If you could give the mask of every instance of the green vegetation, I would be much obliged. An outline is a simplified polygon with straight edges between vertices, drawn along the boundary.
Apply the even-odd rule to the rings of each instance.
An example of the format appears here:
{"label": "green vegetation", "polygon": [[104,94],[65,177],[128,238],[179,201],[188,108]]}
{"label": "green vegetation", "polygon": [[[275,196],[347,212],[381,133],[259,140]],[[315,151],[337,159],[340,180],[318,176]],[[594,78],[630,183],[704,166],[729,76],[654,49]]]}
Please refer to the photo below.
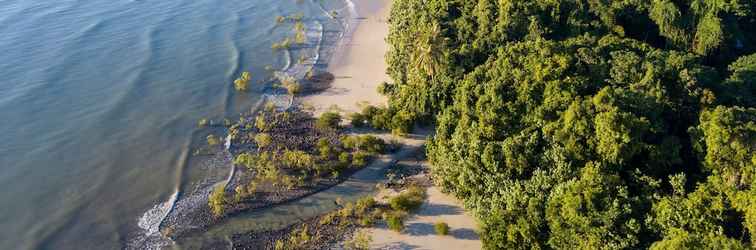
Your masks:
{"label": "green vegetation", "polygon": [[437,235],[448,235],[450,229],[447,223],[444,222],[434,223],[434,229]]}
{"label": "green vegetation", "polygon": [[389,229],[393,231],[400,232],[404,229],[404,217],[407,216],[400,213],[388,213],[386,216],[386,221]]}
{"label": "green vegetation", "polygon": [[[338,197],[334,203],[341,205],[341,208],[301,223],[283,232],[285,237],[275,242],[275,249],[320,249],[336,241],[341,240],[343,235],[360,227],[371,227],[377,219],[385,221],[390,230],[401,232],[404,228],[404,223],[409,214],[405,211],[395,210],[384,204],[380,204],[370,196],[364,197],[353,203],[345,203]],[[351,239],[346,240],[345,245],[346,249],[368,249],[371,237],[360,229]],[[425,192],[420,186],[414,186],[418,189],[410,190],[409,193]],[[449,227],[444,223],[440,223],[435,226],[442,224],[446,227],[444,235],[448,233]]]}
{"label": "green vegetation", "polygon": [[254,139],[256,143],[259,148],[264,148],[270,146],[272,142],[272,137],[267,133],[259,133],[255,135]]}
{"label": "green vegetation", "polygon": [[353,237],[353,238],[345,242],[345,247],[346,249],[355,250],[367,250],[369,249],[369,245],[372,240],[372,237],[365,231],[358,231]]}
{"label": "green vegetation", "polygon": [[266,121],[264,116],[263,115],[259,115],[255,117],[255,127],[261,132],[266,132],[270,130],[271,128],[271,124]]}
{"label": "green vegetation", "polygon": [[304,225],[301,229],[297,229],[291,233],[288,239],[284,240],[277,240],[275,244],[275,250],[288,250],[303,249],[309,244],[312,239],[312,236],[309,231],[307,225]]}
{"label": "green vegetation", "polygon": [[365,125],[369,125],[375,129],[388,130],[395,134],[401,135],[409,133],[413,129],[414,123],[411,116],[406,111],[398,111],[394,109],[376,107],[368,105],[364,107],[361,113],[354,113],[350,115],[350,118],[353,126],[357,127],[361,127]]}
{"label": "green vegetation", "polygon": [[352,155],[352,165],[359,167],[363,167],[367,164],[367,160],[369,156],[367,153],[360,151],[356,152]]}
{"label": "green vegetation", "polygon": [[405,191],[389,200],[389,204],[392,209],[399,211],[406,212],[410,212],[418,209],[422,204],[425,198],[425,189],[415,185],[408,187]]}
{"label": "green vegetation", "polygon": [[217,145],[220,143],[220,139],[214,135],[212,134],[211,134],[206,137],[206,138],[208,145],[212,146]]}
{"label": "green vegetation", "polygon": [[391,11],[387,63],[392,82],[380,88],[390,99],[388,107],[365,107],[361,119],[376,128],[407,133],[415,123],[434,123],[437,129],[427,148],[435,183],[462,199],[481,221],[481,237],[486,249],[558,248],[607,249],[669,248],[710,249],[753,248],[756,244],[756,104],[756,5],[751,1],[699,0],[695,1],[477,0],[396,0]]}
{"label": "green vegetation", "polygon": [[[335,241],[341,240],[342,235],[357,227],[364,226],[357,223],[366,220],[371,220],[376,219],[375,214],[382,209],[371,197],[364,197],[353,203],[345,203],[342,208],[331,212],[296,226],[288,233],[284,239],[278,240],[275,244],[275,249],[321,249],[323,246],[328,245]],[[370,236],[364,233],[356,233],[353,238],[346,241],[346,249],[367,249],[371,240]],[[342,204],[342,202],[336,202]]]}
{"label": "green vegetation", "polygon": [[209,124],[209,120],[205,118],[198,120],[198,127],[207,127]]}
{"label": "green vegetation", "polygon": [[287,37],[283,40],[279,42],[275,43],[271,45],[271,48],[275,50],[285,49],[289,49],[290,48],[292,43],[291,39]]}
{"label": "green vegetation", "polygon": [[340,139],[343,146],[350,149],[357,151],[362,151],[372,155],[376,154],[380,154],[384,153],[387,146],[385,142],[381,139],[375,136],[369,135],[352,135],[348,136],[342,136]]}
{"label": "green vegetation", "polygon": [[251,78],[251,76],[249,72],[242,72],[241,76],[234,81],[235,90],[243,92],[248,90],[249,86],[249,82]]}
{"label": "green vegetation", "polygon": [[[267,106],[252,119],[243,118],[229,128],[234,144],[251,150],[237,154],[234,160],[236,166],[247,168],[244,187],[236,189],[233,201],[255,202],[258,198],[263,199],[269,195],[274,195],[278,192],[299,189],[309,189],[324,180],[343,177],[344,171],[353,171],[366,165],[371,158],[384,152],[385,143],[382,139],[371,136],[341,136],[340,128],[332,126],[339,123],[340,117],[337,112],[333,115],[327,113],[317,120],[311,114],[297,109],[279,111],[272,107]],[[315,127],[326,126],[325,129]]]}
{"label": "green vegetation", "polygon": [[219,217],[223,216],[225,212],[225,208],[228,203],[228,201],[226,197],[225,192],[226,185],[224,184],[222,185],[218,185],[214,188],[209,197],[208,201],[208,205],[211,211],[214,216]]}
{"label": "green vegetation", "polygon": [[292,78],[287,78],[282,80],[281,84],[287,91],[290,95],[296,95],[300,93],[301,91],[301,84],[294,79]]}
{"label": "green vegetation", "polygon": [[340,114],[336,112],[325,112],[320,116],[315,124],[316,128],[323,130],[328,129],[335,129],[339,128],[339,124],[340,124],[342,119]]}
{"label": "green vegetation", "polygon": [[304,14],[302,13],[296,13],[298,14],[294,14],[287,16],[277,16],[276,18],[276,22],[279,23],[283,23],[287,21],[287,20],[297,22],[301,22],[302,18],[303,20]]}
{"label": "green vegetation", "polygon": [[366,121],[365,117],[360,113],[354,112],[356,113],[350,113],[349,116],[350,122],[353,127],[359,128],[363,127],[367,124]]}
{"label": "green vegetation", "polygon": [[300,22],[302,21],[297,21],[295,24],[295,39],[294,39],[297,44],[303,44],[307,41],[306,40],[305,28],[304,23]]}

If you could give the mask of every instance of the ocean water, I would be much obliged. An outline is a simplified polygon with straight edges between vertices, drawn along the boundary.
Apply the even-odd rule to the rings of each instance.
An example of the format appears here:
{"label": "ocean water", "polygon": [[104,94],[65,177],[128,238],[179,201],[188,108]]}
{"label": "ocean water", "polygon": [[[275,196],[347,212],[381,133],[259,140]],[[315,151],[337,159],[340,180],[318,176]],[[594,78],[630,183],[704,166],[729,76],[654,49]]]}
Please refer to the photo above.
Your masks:
{"label": "ocean water", "polygon": [[[0,249],[114,249],[127,247],[136,235],[148,234],[155,230],[174,202],[210,176],[226,174],[227,169],[202,167],[201,160],[191,154],[211,131],[222,137],[222,131],[197,128],[197,120],[204,118],[220,121],[227,117],[233,119],[241,112],[247,112],[259,102],[267,80],[275,75],[265,67],[276,69],[295,68],[299,51],[273,51],[270,45],[294,34],[293,25],[276,23],[276,17],[302,13],[306,22],[318,24],[324,33],[340,34],[348,30],[348,22],[341,21],[339,16],[350,8],[351,3],[339,0],[0,0],[0,150]],[[232,82],[242,71],[251,71],[253,89],[245,94],[234,91]],[[316,58],[308,58],[316,64],[323,60],[319,53]]]}

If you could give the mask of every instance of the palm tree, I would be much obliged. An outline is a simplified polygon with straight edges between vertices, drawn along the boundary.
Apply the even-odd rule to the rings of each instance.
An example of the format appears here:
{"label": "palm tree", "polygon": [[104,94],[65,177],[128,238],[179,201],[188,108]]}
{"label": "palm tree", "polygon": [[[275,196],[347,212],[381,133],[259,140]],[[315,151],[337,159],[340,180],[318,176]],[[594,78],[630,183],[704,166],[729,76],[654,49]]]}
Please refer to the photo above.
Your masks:
{"label": "palm tree", "polygon": [[429,29],[421,33],[417,41],[415,53],[413,54],[412,59],[417,66],[424,70],[426,74],[432,78],[439,70],[441,63],[441,61],[444,56],[446,41],[449,39],[443,37],[441,28],[438,23],[434,23]]}

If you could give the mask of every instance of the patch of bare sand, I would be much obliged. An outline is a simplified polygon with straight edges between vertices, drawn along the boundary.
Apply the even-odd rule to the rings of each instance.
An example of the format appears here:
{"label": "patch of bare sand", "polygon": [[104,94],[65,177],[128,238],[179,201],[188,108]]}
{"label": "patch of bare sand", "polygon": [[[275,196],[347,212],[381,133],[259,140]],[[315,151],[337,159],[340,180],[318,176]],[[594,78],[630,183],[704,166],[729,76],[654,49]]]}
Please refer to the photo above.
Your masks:
{"label": "patch of bare sand", "polygon": [[359,16],[355,17],[359,23],[351,37],[347,37],[344,46],[336,55],[329,64],[329,70],[335,77],[334,81],[329,89],[317,94],[302,97],[300,101],[313,105],[317,113],[321,113],[334,105],[347,112],[359,111],[358,102],[366,102],[373,105],[382,105],[386,103],[386,98],[377,92],[377,88],[381,83],[389,80],[386,70],[387,66],[384,57],[387,50],[385,39],[388,34],[388,26],[387,21],[391,0],[353,0],[356,4]]}
{"label": "patch of bare sand", "polygon": [[[453,250],[482,249],[482,245],[475,230],[477,225],[474,217],[465,212],[460,202],[454,198],[441,192],[437,187],[430,187],[427,191],[428,197],[417,213],[410,216],[405,223],[405,229],[401,232],[390,231],[385,225],[379,225],[373,228],[365,229],[372,238],[370,249],[426,249]],[[437,235],[434,228],[434,223],[444,222],[448,224],[450,228],[449,234],[445,236]]]}

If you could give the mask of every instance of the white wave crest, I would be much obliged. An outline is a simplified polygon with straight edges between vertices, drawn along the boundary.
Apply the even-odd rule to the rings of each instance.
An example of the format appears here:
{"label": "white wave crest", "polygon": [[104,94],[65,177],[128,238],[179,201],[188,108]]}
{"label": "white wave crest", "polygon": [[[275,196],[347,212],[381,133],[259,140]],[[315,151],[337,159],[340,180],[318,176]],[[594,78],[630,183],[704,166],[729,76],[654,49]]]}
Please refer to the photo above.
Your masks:
{"label": "white wave crest", "polygon": [[146,236],[151,236],[155,235],[159,233],[160,226],[163,220],[168,214],[172,208],[176,201],[178,196],[178,191],[175,191],[168,200],[162,203],[156,205],[152,208],[145,212],[138,222],[138,226],[144,230]]}

